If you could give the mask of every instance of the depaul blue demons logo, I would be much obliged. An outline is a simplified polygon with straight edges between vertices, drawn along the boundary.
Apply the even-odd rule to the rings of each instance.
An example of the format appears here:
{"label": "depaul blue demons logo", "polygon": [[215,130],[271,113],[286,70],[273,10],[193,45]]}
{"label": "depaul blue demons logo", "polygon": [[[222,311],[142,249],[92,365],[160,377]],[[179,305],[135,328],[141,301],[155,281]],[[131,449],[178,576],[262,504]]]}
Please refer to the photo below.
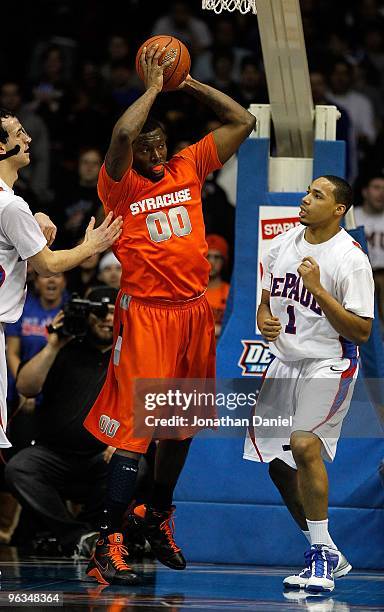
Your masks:
{"label": "depaul blue demons logo", "polygon": [[270,351],[268,346],[265,342],[258,340],[241,340],[243,347],[243,352],[239,360],[238,364],[242,369],[242,376],[257,376],[261,377],[273,359],[273,356]]}

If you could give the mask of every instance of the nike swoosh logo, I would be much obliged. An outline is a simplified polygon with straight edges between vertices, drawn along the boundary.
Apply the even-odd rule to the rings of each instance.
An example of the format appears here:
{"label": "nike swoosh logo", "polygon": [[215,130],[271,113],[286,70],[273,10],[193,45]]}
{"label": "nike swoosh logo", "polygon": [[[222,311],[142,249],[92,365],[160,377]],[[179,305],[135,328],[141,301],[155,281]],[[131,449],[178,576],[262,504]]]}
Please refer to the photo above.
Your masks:
{"label": "nike swoosh logo", "polygon": [[108,569],[108,563],[104,568],[95,558],[95,562],[98,567],[103,571],[106,572]]}
{"label": "nike swoosh logo", "polygon": [[330,366],[330,369],[335,372],[343,372],[346,370],[342,369],[339,369],[335,368],[332,366]]}

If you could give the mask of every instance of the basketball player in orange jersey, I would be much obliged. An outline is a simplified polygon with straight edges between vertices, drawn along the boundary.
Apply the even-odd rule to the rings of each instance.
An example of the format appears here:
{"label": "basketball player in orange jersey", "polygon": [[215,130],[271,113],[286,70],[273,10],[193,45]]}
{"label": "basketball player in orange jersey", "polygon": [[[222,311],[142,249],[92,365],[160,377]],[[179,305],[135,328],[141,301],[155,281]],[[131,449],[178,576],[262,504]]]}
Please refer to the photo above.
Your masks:
{"label": "basketball player in orange jersey", "polygon": [[[121,528],[123,515],[132,500],[140,455],[145,453],[151,439],[135,437],[133,426],[133,380],[143,378],[185,378],[206,379],[215,377],[215,334],[211,310],[204,295],[208,282],[210,266],[206,258],[207,248],[202,212],[201,189],[207,175],[218,168],[230,158],[255,127],[255,118],[228,96],[188,76],[179,88],[208,105],[217,115],[222,125],[197,143],[186,148],[167,161],[166,134],[161,124],[147,118],[163,84],[163,72],[172,62],[157,65],[162,50],[156,45],[144,49],[140,60],[144,75],[145,93],[129,107],[115,125],[107,154],[99,175],[98,190],[105,209],[123,217],[123,232],[114,251],[122,266],[121,288],[116,304],[114,328],[114,349],[105,384],[85,423],[86,428],[98,439],[117,448],[111,460],[105,506],[105,516],[95,554],[86,572],[104,584],[117,583],[134,584],[139,578],[126,563]],[[173,537],[173,492],[186,459],[191,439],[180,440],[160,440],[157,447],[153,492],[149,505],[137,507],[134,512],[156,557],[164,564],[174,569],[185,569],[186,562]]]}

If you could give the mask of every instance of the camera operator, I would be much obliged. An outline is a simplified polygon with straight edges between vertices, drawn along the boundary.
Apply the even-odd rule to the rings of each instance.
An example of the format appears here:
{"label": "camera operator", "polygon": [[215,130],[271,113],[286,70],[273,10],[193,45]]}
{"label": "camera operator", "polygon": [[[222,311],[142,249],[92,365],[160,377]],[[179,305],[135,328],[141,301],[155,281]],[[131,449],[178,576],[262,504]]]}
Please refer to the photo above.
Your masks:
{"label": "camera operator", "polygon": [[[65,306],[65,314],[61,311],[53,320],[46,346],[30,360],[20,367],[17,378],[17,390],[29,398],[43,392],[42,404],[36,408],[37,428],[36,444],[21,451],[10,460],[5,469],[5,478],[10,489],[25,510],[29,511],[45,529],[55,536],[64,554],[88,557],[97,538],[96,531],[100,517],[101,505],[106,484],[107,464],[113,450],[99,442],[83,427],[83,421],[101,390],[107,370],[113,341],[113,310],[118,291],[110,287],[97,287],[90,292],[87,300],[72,300]],[[83,505],[76,518],[67,510],[66,499]]]}

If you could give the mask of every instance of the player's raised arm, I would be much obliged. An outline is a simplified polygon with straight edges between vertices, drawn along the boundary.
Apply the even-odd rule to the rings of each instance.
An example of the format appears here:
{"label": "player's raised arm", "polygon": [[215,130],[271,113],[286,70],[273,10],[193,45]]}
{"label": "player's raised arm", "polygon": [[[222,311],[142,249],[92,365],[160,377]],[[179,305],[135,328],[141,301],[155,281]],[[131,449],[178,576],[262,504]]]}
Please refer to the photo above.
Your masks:
{"label": "player's raised arm", "polygon": [[52,251],[46,246],[39,252],[35,255],[29,258],[29,260],[36,272],[43,276],[48,276],[69,270],[75,267],[94,254],[101,253],[111,247],[121,234],[122,229],[122,219],[120,216],[112,222],[112,213],[109,213],[104,221],[98,228],[94,229],[95,220],[93,216],[87,229],[84,241],[80,245],[68,250]]}
{"label": "player's raised arm", "polygon": [[140,132],[148,116],[150,110],[158,94],[162,90],[163,84],[163,71],[174,61],[173,58],[160,65],[158,63],[159,58],[164,49],[155,44],[148,48],[144,47],[141,55],[140,62],[143,74],[144,83],[146,90],[144,94],[139,98],[127,109],[114,126],[110,145],[105,160],[106,169],[109,176],[116,181],[120,181],[127,170],[131,167],[133,158],[132,149],[132,144],[136,139]]}
{"label": "player's raised arm", "polygon": [[223,125],[212,132],[214,136],[220,162],[224,163],[236,152],[240,145],[254,129],[256,122],[256,118],[239,104],[230,97],[214,88],[198,81],[189,75],[180,87],[187,93],[191,94],[196,98],[204,103],[213,110]]}

